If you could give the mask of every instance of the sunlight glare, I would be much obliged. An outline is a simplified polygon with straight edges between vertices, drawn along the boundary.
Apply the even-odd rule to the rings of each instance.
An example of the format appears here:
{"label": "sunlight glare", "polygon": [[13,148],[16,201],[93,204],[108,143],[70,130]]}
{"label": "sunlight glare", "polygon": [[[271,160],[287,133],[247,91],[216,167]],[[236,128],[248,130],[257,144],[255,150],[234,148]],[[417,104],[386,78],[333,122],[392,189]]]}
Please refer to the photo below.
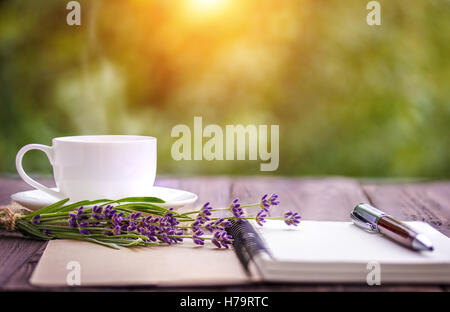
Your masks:
{"label": "sunlight glare", "polygon": [[216,12],[220,10],[224,7],[226,0],[189,0],[191,9],[199,13],[209,13]]}

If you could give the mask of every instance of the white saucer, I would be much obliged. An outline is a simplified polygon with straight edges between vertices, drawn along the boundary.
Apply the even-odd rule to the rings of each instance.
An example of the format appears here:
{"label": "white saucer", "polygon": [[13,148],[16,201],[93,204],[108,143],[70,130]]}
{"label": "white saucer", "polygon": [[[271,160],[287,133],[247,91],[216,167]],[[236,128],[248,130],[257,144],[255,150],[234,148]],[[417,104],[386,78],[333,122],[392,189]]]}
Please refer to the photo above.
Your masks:
{"label": "white saucer", "polygon": [[[144,196],[151,196],[163,199],[165,203],[159,205],[165,208],[179,208],[196,201],[198,197],[196,194],[186,191],[165,187],[155,186],[150,188],[148,193]],[[58,201],[59,199],[39,190],[31,190],[16,193],[11,195],[12,200],[29,209],[36,210],[54,203]],[[54,188],[52,189],[56,190],[58,189]]]}

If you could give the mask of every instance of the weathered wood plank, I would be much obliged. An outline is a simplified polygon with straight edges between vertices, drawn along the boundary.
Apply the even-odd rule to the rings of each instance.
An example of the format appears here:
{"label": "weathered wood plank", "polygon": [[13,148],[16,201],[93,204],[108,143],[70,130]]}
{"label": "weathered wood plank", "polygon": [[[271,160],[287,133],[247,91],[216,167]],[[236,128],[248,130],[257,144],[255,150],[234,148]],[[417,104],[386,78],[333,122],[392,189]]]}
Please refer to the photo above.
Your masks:
{"label": "weathered wood plank", "polygon": [[[305,220],[325,220],[348,221],[351,209],[360,202],[370,202],[384,210],[405,219],[411,220],[423,218],[438,227],[448,228],[450,193],[450,183],[444,183],[417,185],[384,185],[385,189],[378,185],[365,185],[362,189],[356,180],[344,178],[307,179],[268,177],[239,177],[235,178],[225,177],[165,177],[157,179],[157,185],[184,189],[200,195],[197,204],[182,209],[188,210],[209,200],[214,207],[226,207],[233,198],[238,197],[244,202],[258,202],[262,194],[275,192],[280,195],[281,205],[273,209],[273,216],[287,210],[297,210]],[[28,280],[43,251],[45,243],[14,238],[0,237],[0,288],[11,290],[43,290],[28,284]],[[375,291],[440,291],[447,288],[432,285],[416,286],[395,285],[376,287],[353,285],[320,285],[267,284],[246,286],[195,288],[140,288],[82,288],[77,290],[89,291],[122,290],[153,291],[164,291],[168,290],[185,291],[199,290],[208,291]],[[0,204],[7,204],[11,193],[29,188],[22,180],[0,178]],[[75,290],[71,288],[47,289],[48,290]],[[249,212],[254,213],[258,209],[254,209]],[[51,185],[51,180],[45,182]],[[387,192],[389,199],[385,198]]]}
{"label": "weathered wood plank", "polygon": [[280,197],[280,207],[273,207],[270,215],[279,216],[283,212],[290,210],[298,211],[304,220],[343,221],[350,221],[349,214],[356,204],[363,202],[367,202],[367,198],[363,193],[361,188],[358,182],[352,179],[342,178],[293,179],[283,178],[238,178],[233,182],[232,195],[239,197],[246,201],[255,202],[259,201],[261,195],[268,193],[277,193]]}
{"label": "weathered wood plank", "polygon": [[28,282],[34,269],[43,253],[46,247],[47,243],[45,242],[33,241],[36,248],[35,252],[20,266],[16,270],[11,272],[12,273],[9,277],[3,288],[4,290],[13,291],[11,290],[24,291],[30,291],[38,288],[33,286]]}
{"label": "weathered wood plank", "polygon": [[363,185],[363,190],[369,198],[372,204],[385,212],[404,220],[416,220],[425,221],[446,235],[450,237],[450,183],[440,182],[429,183],[405,184],[401,185],[395,184],[379,184]]}
{"label": "weathered wood plank", "polygon": [[17,237],[12,237],[0,236],[0,249],[1,253],[0,258],[0,288],[6,283],[13,273],[26,264],[29,258],[33,256],[42,246],[46,244],[45,242],[25,239]]}

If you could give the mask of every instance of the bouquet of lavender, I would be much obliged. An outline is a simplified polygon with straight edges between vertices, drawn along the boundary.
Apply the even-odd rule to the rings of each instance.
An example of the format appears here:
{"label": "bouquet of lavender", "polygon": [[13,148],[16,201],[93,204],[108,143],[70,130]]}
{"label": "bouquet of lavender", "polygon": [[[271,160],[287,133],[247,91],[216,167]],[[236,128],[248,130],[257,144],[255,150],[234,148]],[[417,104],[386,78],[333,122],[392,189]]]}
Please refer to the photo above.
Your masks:
{"label": "bouquet of lavender", "polygon": [[[300,221],[300,216],[295,212],[287,212],[281,217],[268,217],[270,207],[279,205],[278,194],[265,194],[258,203],[241,205],[238,199],[234,199],[228,207],[215,209],[207,202],[198,210],[181,213],[161,207],[163,200],[155,197],[130,197],[117,200],[111,200],[103,199],[92,201],[87,200],[68,204],[69,199],[65,199],[29,214],[17,214],[6,208],[0,208],[0,226],[12,231],[20,231],[24,236],[36,239],[47,240],[58,238],[88,241],[117,249],[121,246],[128,247],[178,243],[186,239],[192,239],[197,245],[204,245],[205,241],[210,241],[218,248],[228,248],[232,243],[232,238],[225,229],[234,221],[238,222],[244,219],[255,219],[256,223],[262,226],[266,219],[283,219],[287,225],[297,226]],[[255,217],[248,217],[244,208],[255,207],[261,208]],[[230,212],[228,217],[214,217],[213,212],[224,211]]]}

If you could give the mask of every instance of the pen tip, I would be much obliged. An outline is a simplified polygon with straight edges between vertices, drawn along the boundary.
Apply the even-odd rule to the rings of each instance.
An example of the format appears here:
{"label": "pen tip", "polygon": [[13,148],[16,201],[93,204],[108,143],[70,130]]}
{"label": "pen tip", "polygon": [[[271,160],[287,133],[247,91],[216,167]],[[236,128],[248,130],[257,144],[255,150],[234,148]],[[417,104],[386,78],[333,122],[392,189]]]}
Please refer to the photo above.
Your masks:
{"label": "pen tip", "polygon": [[424,250],[433,251],[434,249],[434,248],[431,242],[427,237],[422,234],[418,234],[414,239],[412,244],[414,249],[419,250]]}

